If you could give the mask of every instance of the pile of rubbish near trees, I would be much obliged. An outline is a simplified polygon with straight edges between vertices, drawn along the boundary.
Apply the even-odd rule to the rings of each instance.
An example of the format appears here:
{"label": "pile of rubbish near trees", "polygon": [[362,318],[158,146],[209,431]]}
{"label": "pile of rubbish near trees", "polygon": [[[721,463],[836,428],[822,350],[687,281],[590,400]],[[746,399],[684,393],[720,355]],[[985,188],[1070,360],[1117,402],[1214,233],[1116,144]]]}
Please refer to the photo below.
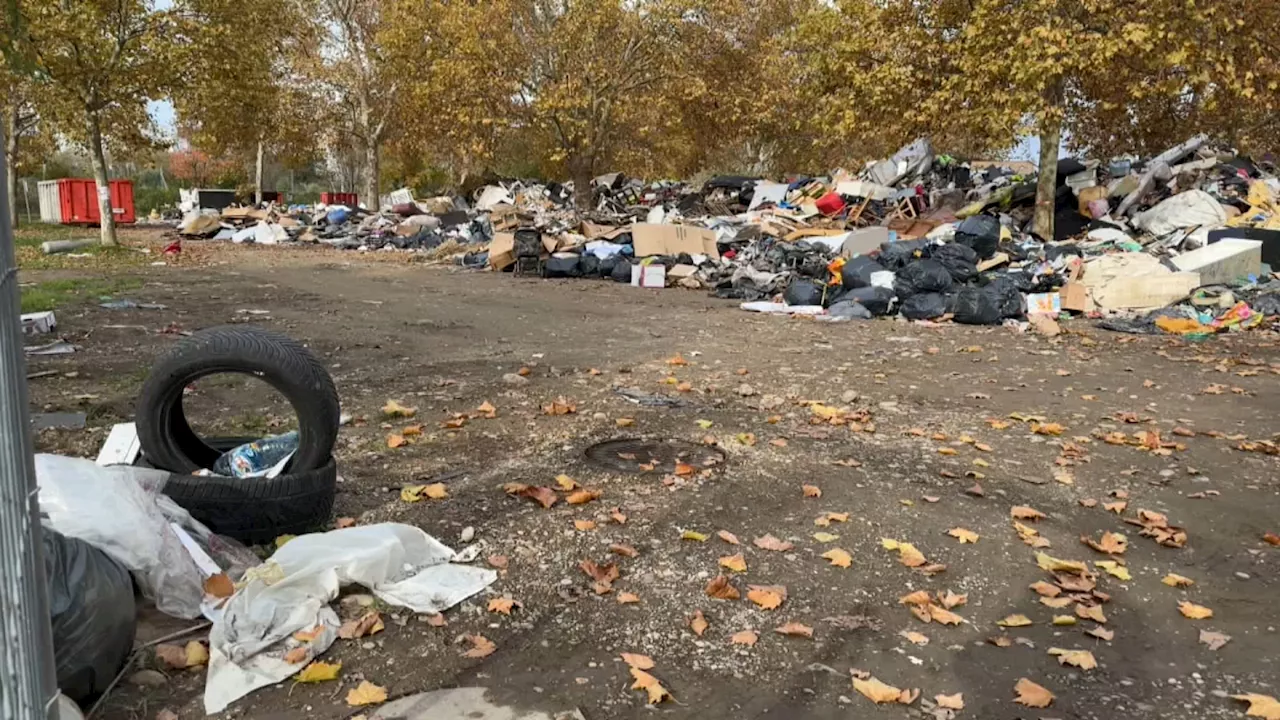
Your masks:
{"label": "pile of rubbish near trees", "polygon": [[[158,359],[140,393],[136,422],[114,426],[96,461],[55,455],[35,456],[58,684],[63,696],[92,714],[91,705],[111,689],[141,651],[155,654],[143,665],[176,671],[208,668],[204,699],[206,712],[217,713],[242,696],[300,673],[344,634],[343,621],[330,605],[344,585],[361,584],[386,604],[426,614],[443,612],[496,581],[494,570],[468,565],[482,550],[479,542],[458,554],[417,527],[389,522],[329,530],[338,477],[332,451],[340,423],[338,395],[322,364],[307,349],[286,337],[254,327],[230,326],[196,331]],[[298,415],[298,431],[250,442],[246,438],[202,439],[192,431],[181,408],[184,391],[212,373],[249,373],[271,384],[290,401]],[[175,618],[211,620],[135,650],[137,606],[135,583],[146,603]],[[145,685],[165,678],[153,668],[132,673],[131,682]],[[265,543],[273,551],[264,562],[244,545]]]}

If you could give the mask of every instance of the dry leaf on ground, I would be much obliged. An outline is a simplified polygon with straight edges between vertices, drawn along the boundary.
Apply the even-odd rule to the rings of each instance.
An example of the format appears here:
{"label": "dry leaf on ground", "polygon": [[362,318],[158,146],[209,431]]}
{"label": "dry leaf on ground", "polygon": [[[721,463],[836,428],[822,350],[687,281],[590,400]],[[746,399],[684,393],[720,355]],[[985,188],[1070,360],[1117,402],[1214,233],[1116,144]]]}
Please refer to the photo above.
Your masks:
{"label": "dry leaf on ground", "polygon": [[1014,689],[1017,694],[1014,702],[1030,707],[1037,708],[1048,707],[1056,697],[1050,691],[1026,678],[1020,678]]}
{"label": "dry leaf on ground", "polygon": [[1233,637],[1216,631],[1201,630],[1199,634],[1199,642],[1207,645],[1210,650],[1217,650],[1229,642]]}
{"label": "dry leaf on ground", "polygon": [[734,572],[745,572],[747,568],[746,562],[744,556],[740,553],[730,556],[726,556],[719,558],[719,565]]}
{"label": "dry leaf on ground", "polygon": [[1062,665],[1070,665],[1081,668],[1083,670],[1089,670],[1097,667],[1097,663],[1092,653],[1086,650],[1070,650],[1058,648],[1049,648],[1048,654],[1056,656]]}
{"label": "dry leaf on ground", "polygon": [[731,584],[727,576],[721,575],[712,579],[705,588],[705,594],[716,599],[729,600],[736,600],[740,598],[740,593],[738,589]]}
{"label": "dry leaf on ground", "polygon": [[681,534],[681,539],[700,542],[705,542],[709,538],[706,534],[692,530],[684,530]]}
{"label": "dry leaf on ground", "polygon": [[316,661],[309,664],[301,671],[294,678],[296,682],[305,683],[315,683],[334,680],[338,677],[342,664],[340,663],[328,663]]}
{"label": "dry leaf on ground", "polygon": [[1195,581],[1184,576],[1173,573],[1169,573],[1162,579],[1162,583],[1172,587],[1188,587],[1195,584]]}
{"label": "dry leaf on ground", "polygon": [[1084,619],[1088,619],[1101,624],[1105,624],[1107,619],[1100,605],[1092,605],[1076,604],[1075,611],[1076,616]]}
{"label": "dry leaf on ground", "polygon": [[1020,614],[1013,614],[1001,620],[997,621],[997,625],[1005,627],[1020,627],[1033,625],[1033,623],[1027,616]]}
{"label": "dry leaf on ground", "polygon": [[343,623],[338,629],[338,637],[344,639],[354,639],[378,633],[385,628],[378,611],[370,611],[357,618]]}
{"label": "dry leaf on ground", "polygon": [[575,505],[588,503],[601,497],[603,492],[597,490],[580,489],[567,495],[565,499],[568,504]]}
{"label": "dry leaf on ground", "polygon": [[654,661],[648,656],[641,654],[627,653],[623,652],[620,656],[623,661],[631,667],[643,670],[648,670],[655,667]]}
{"label": "dry leaf on ground", "polygon": [[965,605],[968,599],[968,594],[957,594],[948,589],[945,593],[938,593],[937,598],[944,608],[949,609]]}
{"label": "dry leaf on ground", "polygon": [[579,484],[571,477],[565,474],[561,474],[555,478],[557,485],[564,491],[572,491],[578,488]]}
{"label": "dry leaf on ground", "polygon": [[435,499],[444,499],[448,497],[447,487],[442,483],[433,483],[435,484],[413,485],[408,485],[401,488],[401,499],[406,502],[418,502],[424,498]]}
{"label": "dry leaf on ground", "polygon": [[505,486],[504,490],[510,494],[529,499],[539,503],[545,509],[551,508],[559,499],[555,492],[549,487],[541,486],[530,486],[517,483],[512,483]]}
{"label": "dry leaf on ground", "polygon": [[752,647],[758,640],[758,635],[755,631],[749,630],[744,630],[733,634],[730,639],[731,643]]}
{"label": "dry leaf on ground", "polygon": [[1054,598],[1058,596],[1062,593],[1062,589],[1055,585],[1044,581],[1039,581],[1028,587],[1042,597]]}
{"label": "dry leaf on ground", "polygon": [[609,552],[619,555],[632,558],[637,557],[639,553],[634,547],[624,544],[612,544],[609,548]]}
{"label": "dry leaf on ground", "polygon": [[1115,633],[1114,631],[1100,626],[1097,626],[1085,631],[1085,634],[1107,641],[1114,639]]}
{"label": "dry leaf on ground", "polygon": [[923,646],[927,645],[929,642],[929,638],[923,634],[915,631],[909,631],[905,630],[898,633],[904,638],[916,645]]}
{"label": "dry leaf on ground", "polygon": [[939,694],[935,696],[935,703],[941,708],[953,710],[961,710],[964,708],[963,695],[961,692],[953,695],[947,695]]}
{"label": "dry leaf on ground", "polygon": [[775,609],[781,605],[785,599],[786,595],[786,591],[784,587],[780,586],[749,586],[749,590],[746,597],[761,608],[767,610],[771,610]]}
{"label": "dry leaf on ground", "polygon": [[756,538],[752,543],[761,549],[779,552],[785,552],[793,549],[794,545],[790,542],[782,541],[770,534],[766,534],[765,536]]}
{"label": "dry leaf on ground", "polygon": [[641,598],[636,594],[628,592],[622,592],[617,597],[617,602],[621,604],[635,604],[641,602]]}
{"label": "dry leaf on ground", "polygon": [[813,535],[814,539],[819,542],[826,543],[833,542],[839,539],[839,536],[834,534],[823,532],[818,532]]}
{"label": "dry leaf on ground", "polygon": [[848,552],[839,548],[834,548],[820,555],[821,557],[830,561],[831,565],[843,568],[848,568],[851,566],[852,558]]}
{"label": "dry leaf on ground", "polygon": [[874,677],[869,677],[865,679],[854,677],[852,682],[855,690],[877,704],[892,703],[910,704],[918,695],[918,691],[908,690],[901,690],[880,681]]}
{"label": "dry leaf on ground", "polygon": [[709,624],[701,610],[697,610],[690,621],[690,628],[695,635],[701,637],[709,626]]}
{"label": "dry leaf on ground", "polygon": [[944,608],[931,604],[928,608],[930,619],[935,622],[945,625],[958,625],[965,622],[962,617]]}
{"label": "dry leaf on ground", "polygon": [[413,417],[417,411],[417,407],[407,407],[394,400],[388,400],[382,409],[382,414],[386,417],[405,417],[403,418]]}
{"label": "dry leaf on ground", "polygon": [[967,529],[960,527],[950,529],[947,534],[958,539],[961,544],[971,543],[976,543],[980,538],[979,534]]}
{"label": "dry leaf on ground", "polygon": [[594,530],[597,526],[595,522],[591,520],[586,520],[576,519],[573,521],[575,528],[579,531],[587,531]]}
{"label": "dry leaf on ground", "polygon": [[1010,511],[1012,517],[1019,520],[1037,520],[1045,518],[1045,514],[1029,506],[1013,506]]}
{"label": "dry leaf on ground", "polygon": [[812,485],[802,485],[802,490],[804,497],[811,498],[819,498],[822,496],[822,492],[819,487]]}
{"label": "dry leaf on ground", "polygon": [[716,535],[723,541],[732,545],[740,545],[740,542],[736,535],[725,530],[719,530]]}
{"label": "dry leaf on ground", "polygon": [[932,602],[932,597],[927,590],[919,590],[903,596],[899,600],[900,604],[920,606],[926,606]]}
{"label": "dry leaf on ground", "polygon": [[1264,720],[1280,720],[1280,702],[1273,697],[1254,693],[1230,696],[1234,699],[1250,703],[1250,706],[1246,712],[1246,716],[1264,718]]}
{"label": "dry leaf on ground", "polygon": [[347,706],[356,707],[382,703],[387,700],[387,690],[364,679],[357,687],[350,690],[346,697]]}
{"label": "dry leaf on ground", "polygon": [[496,651],[496,645],[491,641],[481,635],[475,634],[468,634],[463,637],[473,645],[470,649],[463,653],[463,657],[472,658],[481,658],[486,657]]}
{"label": "dry leaf on ground", "polygon": [[1109,574],[1123,581],[1133,580],[1128,568],[1115,561],[1096,561],[1095,566],[1103,570]]}
{"label": "dry leaf on ground", "polygon": [[488,611],[507,615],[511,614],[512,609],[523,608],[523,604],[517,600],[509,597],[497,597],[489,600],[487,607]]}
{"label": "dry leaf on ground", "polygon": [[1212,609],[1185,601],[1179,602],[1179,610],[1184,616],[1190,619],[1205,619],[1212,618],[1214,614]]}
{"label": "dry leaf on ground", "polygon": [[809,638],[813,638],[813,628],[796,622],[790,622],[774,629],[776,633],[785,635]]}
{"label": "dry leaf on ground", "polygon": [[1108,554],[1121,554],[1125,552],[1127,548],[1127,538],[1122,534],[1107,531],[1103,533],[1100,539],[1096,541],[1087,536],[1081,536],[1081,541],[1092,548],[1100,552]]}

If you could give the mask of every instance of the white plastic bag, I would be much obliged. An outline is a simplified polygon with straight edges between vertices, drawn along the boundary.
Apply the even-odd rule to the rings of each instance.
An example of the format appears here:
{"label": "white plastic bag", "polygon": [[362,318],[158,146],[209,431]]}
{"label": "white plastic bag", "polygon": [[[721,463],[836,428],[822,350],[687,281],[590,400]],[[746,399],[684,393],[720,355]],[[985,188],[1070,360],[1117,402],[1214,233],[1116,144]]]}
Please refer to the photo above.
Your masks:
{"label": "white plastic bag", "polygon": [[[38,453],[35,457],[42,523],[64,535],[81,539],[102,550],[131,571],[146,597],[153,600],[160,611],[176,617],[193,618],[200,616],[203,593],[203,575],[170,526],[171,521],[196,525],[186,513],[159,494],[170,473],[162,471],[121,465],[101,467],[90,460]],[[160,501],[175,516],[167,518]]]}

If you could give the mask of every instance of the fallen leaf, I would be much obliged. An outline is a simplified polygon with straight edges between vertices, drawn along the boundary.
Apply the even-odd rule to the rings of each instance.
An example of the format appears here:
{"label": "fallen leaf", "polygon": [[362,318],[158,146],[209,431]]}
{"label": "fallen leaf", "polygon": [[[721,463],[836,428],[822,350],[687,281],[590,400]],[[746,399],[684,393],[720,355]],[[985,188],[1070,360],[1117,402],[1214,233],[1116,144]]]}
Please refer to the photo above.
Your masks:
{"label": "fallen leaf", "polygon": [[513,608],[523,608],[523,604],[516,600],[509,597],[497,597],[489,600],[487,608],[489,612],[493,612],[510,615]]}
{"label": "fallen leaf", "polygon": [[610,518],[616,523],[621,525],[627,523],[627,515],[621,512],[619,507],[610,512]]}
{"label": "fallen leaf", "polygon": [[580,531],[587,531],[595,529],[597,525],[594,521],[577,519],[573,521],[575,528]]}
{"label": "fallen leaf", "polygon": [[693,388],[692,383],[687,381],[679,382],[676,386],[677,392],[691,392]]}
{"label": "fallen leaf", "polygon": [[753,602],[762,609],[769,610],[775,609],[781,605],[785,599],[786,595],[786,591],[784,587],[780,586],[749,586],[749,590],[747,594],[747,599]]}
{"label": "fallen leaf", "polygon": [[907,631],[905,630],[898,633],[903,637],[914,644],[921,646],[926,646],[929,642],[929,638],[921,633],[913,631]]}
{"label": "fallen leaf", "polygon": [[1018,614],[1013,614],[1001,620],[997,621],[997,625],[1005,627],[1020,627],[1033,625],[1033,623],[1029,618],[1024,615]]}
{"label": "fallen leaf", "polygon": [[1110,641],[1115,637],[1115,632],[1101,626],[1095,626],[1090,629],[1085,631],[1086,634],[1106,641]]}
{"label": "fallen leaf", "polygon": [[690,530],[684,530],[681,535],[681,540],[688,540],[700,542],[704,542],[710,538],[706,534]]}
{"label": "fallen leaf", "polygon": [[402,487],[400,495],[402,501],[411,503],[420,501],[424,498],[437,499],[443,499],[448,497],[447,487],[442,483],[435,483],[428,485],[409,485]]}
{"label": "fallen leaf", "polygon": [[623,652],[620,657],[628,666],[642,670],[649,670],[655,667],[654,661],[648,656],[640,654],[628,653]]}
{"label": "fallen leaf", "polygon": [[1103,624],[1107,623],[1107,619],[1104,614],[1100,605],[1091,605],[1077,604],[1075,607],[1076,616]]}
{"label": "fallen leaf", "polygon": [[813,635],[813,628],[797,622],[789,622],[773,630],[776,633],[784,635],[809,638],[812,639]]}
{"label": "fallen leaf", "polygon": [[580,489],[566,496],[565,501],[571,505],[576,505],[588,503],[601,497],[603,492],[598,490]]}
{"label": "fallen leaf", "polygon": [[677,462],[674,470],[674,474],[679,477],[687,477],[693,475],[697,470],[697,468],[689,464],[681,462]]}
{"label": "fallen leaf", "polygon": [[681,354],[677,353],[677,354],[666,360],[666,364],[670,366],[688,366],[689,363]]}
{"label": "fallen leaf", "polygon": [[561,397],[549,404],[542,406],[543,413],[547,415],[560,416],[576,413],[576,404]]}
{"label": "fallen leaf", "polygon": [[756,538],[753,542],[754,545],[762,549],[779,552],[784,552],[794,549],[793,543],[782,541],[770,534],[766,534],[765,536]]}
{"label": "fallen leaf", "polygon": [[1006,648],[1012,646],[1013,640],[1007,636],[996,636],[988,638],[987,642],[996,646]]}
{"label": "fallen leaf", "polygon": [[398,417],[402,417],[406,418],[413,417],[417,411],[417,407],[407,407],[394,400],[388,400],[381,411],[384,416],[389,418]]}
{"label": "fallen leaf", "polygon": [[517,483],[513,483],[506,486],[506,491],[511,494],[532,500],[542,505],[544,509],[550,509],[559,499],[555,492],[551,488],[543,486],[530,486]]}
{"label": "fallen leaf", "polygon": [[839,548],[834,548],[822,554],[821,557],[830,561],[831,565],[843,568],[848,568],[851,566],[852,558],[848,552]]}
{"label": "fallen leaf", "polygon": [[565,474],[560,474],[555,479],[556,482],[560,489],[564,491],[572,491],[578,488],[579,484],[571,477]]}
{"label": "fallen leaf", "polygon": [[481,635],[475,634],[468,634],[464,636],[466,640],[472,644],[471,648],[462,654],[463,657],[470,658],[482,658],[491,654],[496,651],[496,645],[491,641]]}
{"label": "fallen leaf", "polygon": [[1280,535],[1273,533],[1267,532],[1262,537],[1263,541],[1271,545],[1276,546],[1280,546]]}
{"label": "fallen leaf", "polygon": [[735,436],[739,443],[748,446],[755,446],[757,439],[754,433],[740,433]]}
{"label": "fallen leaf", "polygon": [[415,436],[421,436],[423,433],[423,424],[416,424],[414,425],[410,425],[403,428],[400,434],[405,437]]}
{"label": "fallen leaf", "polygon": [[965,620],[960,616],[944,608],[934,605],[929,605],[928,609],[931,620],[944,625],[961,625]]}
{"label": "fallen leaf", "polygon": [[1031,431],[1036,434],[1057,436],[1062,434],[1066,428],[1057,423],[1032,423],[1031,427]]}
{"label": "fallen leaf", "polygon": [[384,625],[378,612],[371,610],[360,617],[343,623],[338,629],[338,637],[345,639],[354,639],[378,633],[384,629]]}
{"label": "fallen leaf", "polygon": [[970,530],[960,527],[950,529],[947,534],[958,539],[961,544],[971,543],[975,543],[979,540],[980,536],[976,533]]}
{"label": "fallen leaf", "polygon": [[295,681],[301,683],[315,683],[336,680],[342,667],[342,663],[327,663],[319,661],[315,661],[308,665],[294,677]]}
{"label": "fallen leaf", "polygon": [[1195,581],[1184,576],[1174,573],[1169,573],[1162,579],[1162,583],[1172,587],[1188,587],[1195,584]]}
{"label": "fallen leaf", "polygon": [[495,555],[487,556],[487,563],[492,567],[496,569],[503,569],[507,568],[509,561],[508,557],[504,555]]}
{"label": "fallen leaf", "polygon": [[616,418],[615,423],[616,427],[623,428],[630,427],[634,426],[636,421],[632,418]]}
{"label": "fallen leaf", "polygon": [[1096,660],[1092,653],[1086,650],[1069,650],[1058,648],[1050,648],[1047,653],[1057,657],[1060,664],[1078,667],[1084,670],[1089,670],[1094,669],[1098,666]]}
{"label": "fallen leaf", "polygon": [[356,707],[381,703],[387,701],[387,693],[385,688],[373,684],[366,680],[361,682],[358,686],[350,690],[346,697],[347,704],[352,707]]}
{"label": "fallen leaf", "polygon": [[1179,610],[1184,616],[1190,619],[1207,619],[1213,617],[1214,614],[1212,610],[1206,607],[1194,604],[1187,601],[1183,601],[1179,603]]}
{"label": "fallen leaf", "polygon": [[862,679],[855,677],[852,681],[855,690],[877,704],[890,703],[899,703],[903,701],[904,695],[910,697],[910,691],[905,691],[884,683],[873,677]]}
{"label": "fallen leaf", "polygon": [[726,556],[719,558],[719,565],[734,572],[745,572],[747,568],[746,562],[744,556],[740,553],[730,556]]}
{"label": "fallen leaf", "polygon": [[732,635],[730,639],[733,644],[745,645],[749,647],[753,646],[758,640],[758,635],[755,631],[749,630],[743,630]]}
{"label": "fallen leaf", "polygon": [[818,532],[813,535],[814,539],[819,542],[826,543],[832,542],[839,539],[840,536],[825,532]]}
{"label": "fallen leaf", "polygon": [[1216,631],[1201,630],[1199,634],[1199,642],[1207,645],[1209,649],[1215,651],[1219,649],[1229,642],[1233,637]]}
{"label": "fallen leaf", "polygon": [[1063,560],[1051,557],[1041,552],[1036,554],[1037,563],[1041,569],[1051,572],[1066,572],[1079,574],[1088,572],[1088,568],[1083,562]]}
{"label": "fallen leaf", "polygon": [[448,622],[442,613],[437,613],[427,616],[427,624],[433,627],[444,627],[448,625]]}
{"label": "fallen leaf", "polygon": [[1096,561],[1095,566],[1103,570],[1113,576],[1124,581],[1132,580],[1132,577],[1127,567],[1124,566],[1115,561]]}
{"label": "fallen leaf", "polygon": [[1280,720],[1280,702],[1273,697],[1254,693],[1230,696],[1233,698],[1251,704],[1245,715],[1264,718],[1264,720]]}
{"label": "fallen leaf", "polygon": [[354,517],[340,517],[335,520],[335,529],[343,529],[353,527],[357,522]]}
{"label": "fallen leaf", "polygon": [[497,408],[488,401],[484,401],[481,405],[476,408],[477,412],[483,414],[488,419],[492,419],[496,418]]}
{"label": "fallen leaf", "polygon": [[701,419],[696,421],[697,425],[702,429],[705,430],[709,429],[714,426],[714,422],[710,420]]}
{"label": "fallen leaf", "polygon": [[1054,598],[1061,594],[1062,590],[1055,585],[1043,581],[1039,581],[1028,587],[1043,597]]}
{"label": "fallen leaf", "polygon": [[401,447],[407,444],[408,440],[402,435],[393,433],[388,435],[386,444],[388,448],[393,449]]}
{"label": "fallen leaf", "polygon": [[968,594],[957,594],[949,590],[945,594],[938,593],[937,598],[944,608],[951,609],[967,604]]}
{"label": "fallen leaf", "polygon": [[782,448],[787,447],[788,441],[784,438],[776,438],[769,441],[770,445],[775,447]]}
{"label": "fallen leaf", "polygon": [[811,498],[820,498],[822,494],[821,489],[813,485],[802,485],[802,489],[804,497]]}
{"label": "fallen leaf", "polygon": [[609,548],[609,552],[619,555],[633,558],[638,556],[638,551],[632,546],[624,544],[611,544]]}
{"label": "fallen leaf", "polygon": [[1125,552],[1127,548],[1127,538],[1122,534],[1107,531],[1103,533],[1100,539],[1096,541],[1087,536],[1080,536],[1083,543],[1100,552],[1108,554],[1121,554]]}
{"label": "fallen leaf", "polygon": [[926,606],[932,602],[932,597],[927,590],[918,590],[900,598],[898,603],[903,604],[919,606]]}
{"label": "fallen leaf", "polygon": [[1040,600],[1041,604],[1054,609],[1061,609],[1071,605],[1076,601],[1071,597],[1058,597],[1054,598],[1048,597],[1041,597]]}
{"label": "fallen leaf", "polygon": [[229,577],[224,573],[217,573],[206,578],[203,584],[204,593],[216,598],[229,598],[234,594],[235,590],[234,584]]}
{"label": "fallen leaf", "polygon": [[705,588],[705,594],[716,599],[729,600],[736,600],[740,598],[740,592],[730,582],[727,576],[721,575],[712,579]]}
{"label": "fallen leaf", "polygon": [[690,621],[690,628],[696,636],[701,637],[709,626],[709,624],[701,610],[697,610]]}
{"label": "fallen leaf", "polygon": [[954,448],[948,447],[937,448],[937,453],[946,456],[954,456],[959,453]]}
{"label": "fallen leaf", "polygon": [[440,426],[445,429],[459,429],[463,427],[467,424],[468,418],[465,416],[460,415],[444,421],[440,423]]}
{"label": "fallen leaf", "polygon": [[1128,505],[1127,501],[1120,501],[1103,503],[1104,510],[1120,514],[1124,512]]}
{"label": "fallen leaf", "polygon": [[740,545],[740,542],[736,535],[725,530],[719,530],[716,534],[721,540],[732,545]]}
{"label": "fallen leaf", "polygon": [[963,695],[961,692],[953,695],[947,695],[939,694],[935,696],[935,703],[941,708],[953,710],[960,710],[964,708]]}
{"label": "fallen leaf", "polygon": [[1026,678],[1020,678],[1014,688],[1017,695],[1014,702],[1030,707],[1039,708],[1048,707],[1056,697],[1050,691]]}
{"label": "fallen leaf", "polygon": [[1033,521],[1045,518],[1045,514],[1029,506],[1013,506],[1010,511],[1011,517],[1021,520],[1031,520]]}

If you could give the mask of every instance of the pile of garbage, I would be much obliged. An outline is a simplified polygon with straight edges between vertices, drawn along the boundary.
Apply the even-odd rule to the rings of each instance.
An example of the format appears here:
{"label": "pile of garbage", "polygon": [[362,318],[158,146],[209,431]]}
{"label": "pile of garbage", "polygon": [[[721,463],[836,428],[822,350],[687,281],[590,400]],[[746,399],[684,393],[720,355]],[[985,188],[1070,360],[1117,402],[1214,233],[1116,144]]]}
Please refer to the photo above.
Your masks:
{"label": "pile of garbage", "polygon": [[[1280,182],[1272,159],[1257,162],[1199,135],[1153,158],[1059,159],[1053,238],[1034,233],[1036,175],[1025,163],[971,162],[937,153],[925,138],[859,170],[776,182],[757,177],[716,176],[703,183],[648,182],[611,172],[590,183],[590,210],[579,212],[573,184],[502,180],[463,196],[443,196],[417,202],[406,188],[384,197],[377,212],[349,206],[227,208],[216,214],[189,213],[179,226],[182,234],[243,242],[318,242],[349,249],[431,251],[467,267],[549,278],[602,278],[636,286],[703,289],[753,310],[845,319],[898,315],[910,319],[992,324],[1038,315],[1142,316],[1175,305],[1200,335],[1213,327],[1257,327],[1275,302],[1270,265],[1280,260]],[[1243,301],[1258,320],[1237,306]],[[1153,321],[1131,327],[1162,327]]]}

